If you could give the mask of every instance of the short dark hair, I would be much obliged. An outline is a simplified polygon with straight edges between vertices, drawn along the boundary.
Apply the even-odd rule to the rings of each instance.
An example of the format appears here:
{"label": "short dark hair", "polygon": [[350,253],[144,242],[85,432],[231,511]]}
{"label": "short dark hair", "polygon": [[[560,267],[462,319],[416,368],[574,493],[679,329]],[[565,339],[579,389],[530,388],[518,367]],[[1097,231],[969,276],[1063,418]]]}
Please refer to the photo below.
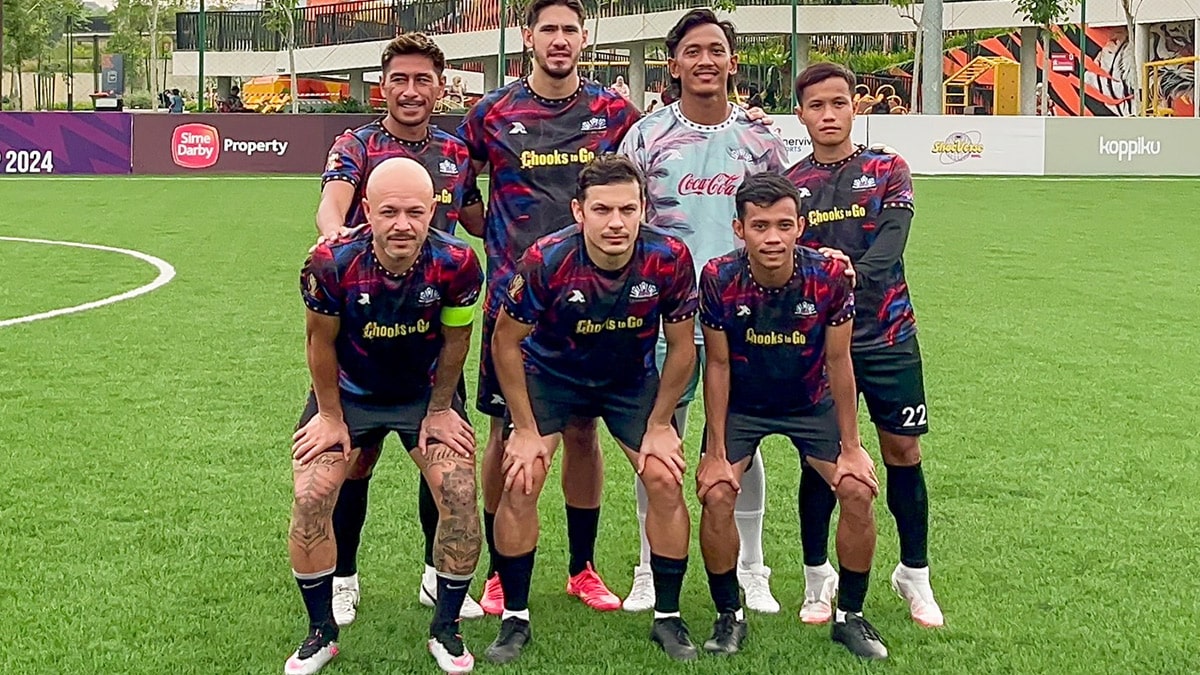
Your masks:
{"label": "short dark hair", "polygon": [[[679,45],[690,31],[695,28],[706,25],[715,25],[719,27],[726,38],[731,54],[736,50],[736,29],[730,20],[719,20],[715,13],[709,9],[695,9],[684,15],[672,28],[667,35],[665,41],[669,57],[674,58]],[[681,83],[679,78],[670,77],[670,83],[676,93],[675,100],[678,100],[681,89]],[[727,88],[732,93],[735,89],[734,78],[730,76]]]}
{"label": "short dark hair", "polygon": [[644,176],[638,167],[627,156],[609,153],[597,157],[583,168],[579,174],[577,186],[576,199],[581,202],[585,200],[587,188],[633,182],[638,185],[639,195],[644,198],[646,184]]}
{"label": "short dark hair", "polygon": [[533,0],[529,5],[526,11],[525,18],[525,27],[529,28],[533,28],[536,24],[540,16],[541,11],[552,6],[562,6],[572,10],[576,13],[582,26],[586,20],[586,10],[581,0]]}
{"label": "short dark hair", "polygon": [[840,78],[846,82],[850,91],[854,93],[857,82],[855,74],[844,66],[831,62],[820,62],[809,66],[798,75],[795,84],[796,99],[798,103],[803,103],[803,95],[806,88],[820,83],[831,78]]}
{"label": "short dark hair", "polygon": [[418,55],[428,57],[432,62],[435,70],[441,77],[446,65],[446,59],[444,53],[432,39],[423,33],[415,32],[413,33],[404,33],[396,37],[387,44],[381,56],[381,68],[385,74],[393,57],[407,55]]}
{"label": "short dark hair", "polygon": [[800,212],[801,199],[798,189],[785,177],[777,173],[765,172],[752,175],[746,178],[737,191],[735,198],[738,220],[744,219],[747,205],[752,203],[760,207],[766,208],[785,198],[791,198],[795,204],[798,216]]}
{"label": "short dark hair", "polygon": [[665,42],[669,56],[674,57],[678,46],[689,32],[693,29],[705,25],[715,25],[721,29],[727,41],[731,53],[736,50],[736,29],[730,20],[721,21],[711,9],[695,9],[685,14],[670,30],[665,38]]}

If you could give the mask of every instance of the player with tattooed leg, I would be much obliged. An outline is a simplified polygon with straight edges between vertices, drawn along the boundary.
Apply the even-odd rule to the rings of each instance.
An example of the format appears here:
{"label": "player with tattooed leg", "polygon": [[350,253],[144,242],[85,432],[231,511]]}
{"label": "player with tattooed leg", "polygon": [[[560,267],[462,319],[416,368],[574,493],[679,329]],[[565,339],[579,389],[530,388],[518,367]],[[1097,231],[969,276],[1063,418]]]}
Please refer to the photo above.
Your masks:
{"label": "player with tattooed leg", "polygon": [[317,245],[300,275],[307,323],[306,351],[313,387],[293,440],[294,499],[289,539],[289,557],[309,618],[309,634],[284,665],[285,675],[307,675],[318,671],[337,655],[339,630],[333,618],[332,593],[337,554],[332,515],[343,482],[359,448],[377,446],[388,433],[395,430],[430,487],[439,511],[434,554],[438,591],[427,646],[440,668],[447,673],[469,672],[475,664],[458,631],[459,616],[480,551],[481,539],[476,503],[474,434],[456,389],[468,349],[472,321],[483,281],[482,268],[468,244],[429,227],[437,206],[429,172],[410,158],[393,158],[380,163],[369,176],[363,207],[370,229],[352,239]]}

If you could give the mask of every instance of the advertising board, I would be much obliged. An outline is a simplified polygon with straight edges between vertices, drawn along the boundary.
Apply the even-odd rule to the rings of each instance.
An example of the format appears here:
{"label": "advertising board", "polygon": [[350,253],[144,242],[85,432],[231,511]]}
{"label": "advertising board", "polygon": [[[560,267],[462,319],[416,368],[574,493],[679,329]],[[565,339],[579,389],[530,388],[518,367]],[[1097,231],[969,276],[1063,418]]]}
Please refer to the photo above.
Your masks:
{"label": "advertising board", "polygon": [[1043,149],[1046,135],[1045,119],[1037,117],[993,116],[960,116],[870,115],[869,120],[869,139],[871,144],[881,144],[892,147],[907,160],[913,173],[929,174],[1042,175],[1045,157]]}
{"label": "advertising board", "polygon": [[1200,120],[1184,118],[1051,118],[1046,121],[1045,175],[1167,175],[1200,176]]}
{"label": "advertising board", "polygon": [[131,140],[131,115],[126,113],[0,112],[0,176],[50,174],[128,174],[131,170],[130,144]]}

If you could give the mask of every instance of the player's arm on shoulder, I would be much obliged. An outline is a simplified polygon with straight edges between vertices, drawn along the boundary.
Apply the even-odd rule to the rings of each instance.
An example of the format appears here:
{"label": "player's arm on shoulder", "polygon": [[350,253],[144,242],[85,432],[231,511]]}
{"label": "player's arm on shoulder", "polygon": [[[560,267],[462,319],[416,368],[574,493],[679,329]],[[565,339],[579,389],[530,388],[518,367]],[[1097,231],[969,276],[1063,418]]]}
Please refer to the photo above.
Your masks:
{"label": "player's arm on shoulder", "polygon": [[344,225],[355,192],[363,177],[366,164],[365,149],[362,141],[350,131],[340,135],[331,148],[322,177],[322,192],[316,216],[316,226],[321,236],[331,239],[337,236]]}
{"label": "player's arm on shoulder", "polygon": [[320,236],[330,240],[339,236],[343,228],[356,188],[354,184],[340,179],[326,181],[322,188],[321,195],[316,217],[316,225]]}

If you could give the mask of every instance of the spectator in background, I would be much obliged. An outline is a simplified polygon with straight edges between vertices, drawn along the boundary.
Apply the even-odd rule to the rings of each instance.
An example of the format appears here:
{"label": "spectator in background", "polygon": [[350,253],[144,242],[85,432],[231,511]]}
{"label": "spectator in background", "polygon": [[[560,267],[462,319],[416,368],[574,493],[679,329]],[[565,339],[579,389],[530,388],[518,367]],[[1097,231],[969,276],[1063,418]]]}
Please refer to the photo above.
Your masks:
{"label": "spectator in background", "polygon": [[630,89],[624,80],[623,76],[618,75],[611,88],[614,91],[627,99],[629,99],[631,95]]}
{"label": "spectator in background", "polygon": [[169,109],[169,113],[183,113],[185,108],[184,104],[184,100],[180,93],[180,90],[176,88],[171,90]]}
{"label": "spectator in background", "polygon": [[645,111],[646,115],[652,112],[658,107],[659,101],[657,100],[651,100]]}
{"label": "spectator in background", "polygon": [[465,88],[461,76],[455,76],[446,90],[445,97],[454,102],[459,106],[465,107]]}
{"label": "spectator in background", "polygon": [[171,97],[169,92],[164,90],[158,96],[158,103],[157,108],[161,109],[165,109],[169,110],[171,105]]}

